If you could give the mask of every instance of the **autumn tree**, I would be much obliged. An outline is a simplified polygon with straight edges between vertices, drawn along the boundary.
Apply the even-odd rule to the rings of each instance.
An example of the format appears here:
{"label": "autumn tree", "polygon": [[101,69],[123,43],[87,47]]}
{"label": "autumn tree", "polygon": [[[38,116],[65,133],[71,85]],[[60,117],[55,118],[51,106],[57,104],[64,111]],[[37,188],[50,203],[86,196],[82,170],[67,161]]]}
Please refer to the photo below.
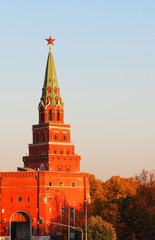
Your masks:
{"label": "autumn tree", "polygon": [[[144,239],[151,240],[155,238],[155,233],[154,229],[155,223],[155,182],[155,176],[153,171],[149,172],[145,170],[144,170],[138,175],[136,175],[135,180],[138,182],[139,186],[137,189],[136,194],[125,198],[121,201],[118,204],[120,217],[121,221],[120,224],[123,223],[121,230],[121,231],[118,232],[118,238],[121,239],[134,239],[139,240]],[[118,223],[117,226],[119,225]]]}
{"label": "autumn tree", "polygon": [[115,231],[112,225],[112,224],[109,223],[103,220],[101,217],[97,216],[95,217],[93,216],[89,218],[88,225],[88,240],[116,240],[116,236]]}
{"label": "autumn tree", "polygon": [[90,174],[89,177],[90,188],[91,202],[91,209],[92,215],[100,215],[102,210],[103,210],[104,206],[105,202],[106,204],[107,198],[105,197],[105,193],[102,185],[103,184],[101,180],[96,179],[94,175]]}
{"label": "autumn tree", "polygon": [[106,198],[107,198],[109,202],[115,202],[118,200],[116,199],[125,198],[128,196],[131,196],[136,194],[136,191],[139,185],[133,178],[122,178],[119,176],[112,176],[111,178],[104,183],[102,184],[103,188],[106,193]]}
{"label": "autumn tree", "polygon": [[122,220],[119,209],[119,204],[127,197],[135,195],[139,184],[132,178],[122,178],[119,176],[114,176],[112,177],[104,183],[102,183],[103,188],[105,193],[105,196],[107,200],[102,211],[100,216],[105,220],[108,221],[113,224],[113,225],[116,229],[117,235],[122,231]]}
{"label": "autumn tree", "polygon": [[99,215],[104,220],[111,223],[114,227],[117,235],[117,239],[122,240],[126,239],[131,240],[138,240],[145,239],[150,240],[154,239],[155,235],[154,229],[155,223],[155,173],[144,170],[134,178],[122,178],[119,176],[114,176],[105,182],[95,179],[95,175],[90,175],[90,192],[92,200],[92,215]]}

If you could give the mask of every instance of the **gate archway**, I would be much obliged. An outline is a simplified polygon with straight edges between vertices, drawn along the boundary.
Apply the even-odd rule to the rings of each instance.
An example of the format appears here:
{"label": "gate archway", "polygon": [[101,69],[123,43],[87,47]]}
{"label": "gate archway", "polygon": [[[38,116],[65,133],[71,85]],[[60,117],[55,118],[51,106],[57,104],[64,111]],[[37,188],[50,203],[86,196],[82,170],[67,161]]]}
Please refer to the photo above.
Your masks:
{"label": "gate archway", "polygon": [[11,240],[30,240],[31,238],[31,221],[30,217],[27,213],[22,211],[17,211],[19,212],[16,212],[12,215],[10,220],[11,230]]}

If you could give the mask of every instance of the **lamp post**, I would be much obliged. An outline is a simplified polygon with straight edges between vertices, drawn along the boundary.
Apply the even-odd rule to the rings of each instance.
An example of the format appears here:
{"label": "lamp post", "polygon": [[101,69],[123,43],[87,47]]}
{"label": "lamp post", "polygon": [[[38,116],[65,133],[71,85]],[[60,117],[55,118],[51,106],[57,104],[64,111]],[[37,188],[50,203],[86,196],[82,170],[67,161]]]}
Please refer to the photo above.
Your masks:
{"label": "lamp post", "polygon": [[[76,201],[73,201],[73,207],[74,205],[73,210],[73,224],[75,228],[75,202]],[[75,229],[74,230],[74,240],[75,238]]]}
{"label": "lamp post", "polygon": [[70,204],[68,199],[68,240],[70,240]]}
{"label": "lamp post", "polygon": [[87,240],[87,201],[85,199],[84,203],[85,207],[85,240]]}
{"label": "lamp post", "polygon": [[[62,224],[62,198],[60,198],[60,224]],[[62,226],[60,226],[60,233],[63,233],[62,232]],[[60,235],[60,240],[61,240],[61,234]]]}

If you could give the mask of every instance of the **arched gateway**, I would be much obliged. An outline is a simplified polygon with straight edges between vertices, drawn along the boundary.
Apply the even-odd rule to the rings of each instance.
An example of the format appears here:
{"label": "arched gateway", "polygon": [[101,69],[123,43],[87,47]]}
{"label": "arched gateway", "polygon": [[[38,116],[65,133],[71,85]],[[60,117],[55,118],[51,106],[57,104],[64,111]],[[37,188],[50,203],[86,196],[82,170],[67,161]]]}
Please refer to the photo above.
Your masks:
{"label": "arched gateway", "polygon": [[22,211],[19,211],[15,213],[11,216],[10,222],[11,228],[11,240],[30,240],[31,238],[31,221],[30,216],[26,213]]}

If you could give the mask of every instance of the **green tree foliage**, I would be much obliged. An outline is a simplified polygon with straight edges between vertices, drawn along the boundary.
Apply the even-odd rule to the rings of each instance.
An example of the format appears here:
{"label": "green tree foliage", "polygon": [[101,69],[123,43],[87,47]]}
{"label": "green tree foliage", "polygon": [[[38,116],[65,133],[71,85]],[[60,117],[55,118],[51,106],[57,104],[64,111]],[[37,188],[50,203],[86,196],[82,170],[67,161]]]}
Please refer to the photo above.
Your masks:
{"label": "green tree foliage", "polygon": [[103,220],[101,217],[97,216],[95,217],[93,216],[89,218],[88,225],[88,240],[116,240],[116,236],[115,231],[112,225],[112,224],[109,223]]}

